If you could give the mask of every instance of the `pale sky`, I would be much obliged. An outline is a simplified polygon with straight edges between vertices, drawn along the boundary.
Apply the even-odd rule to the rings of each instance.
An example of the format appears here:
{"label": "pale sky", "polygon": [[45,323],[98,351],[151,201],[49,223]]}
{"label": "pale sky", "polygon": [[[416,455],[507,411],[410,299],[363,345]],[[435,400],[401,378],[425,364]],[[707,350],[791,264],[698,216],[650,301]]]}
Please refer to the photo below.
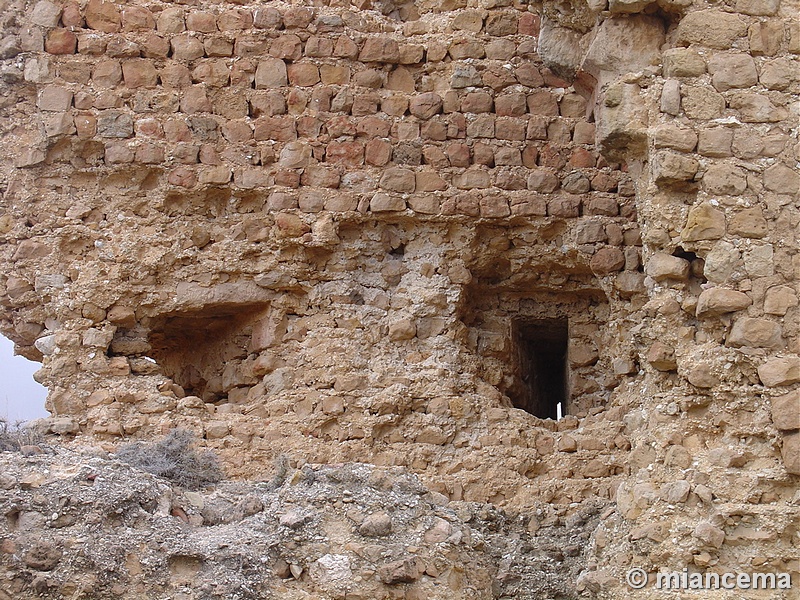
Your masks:
{"label": "pale sky", "polygon": [[40,363],[30,361],[20,356],[13,356],[13,342],[0,335],[0,417],[4,417],[11,423],[22,420],[28,420],[50,416],[44,409],[44,403],[47,392],[45,388],[36,382],[31,375],[41,367]]}

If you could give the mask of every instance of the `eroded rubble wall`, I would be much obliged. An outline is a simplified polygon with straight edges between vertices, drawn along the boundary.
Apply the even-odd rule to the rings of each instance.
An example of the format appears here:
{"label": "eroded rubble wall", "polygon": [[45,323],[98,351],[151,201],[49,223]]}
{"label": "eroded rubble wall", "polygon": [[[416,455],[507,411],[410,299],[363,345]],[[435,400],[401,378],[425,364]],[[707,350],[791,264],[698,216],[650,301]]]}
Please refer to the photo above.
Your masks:
{"label": "eroded rubble wall", "polygon": [[[797,477],[800,472],[798,296],[798,56],[800,41],[797,3],[740,1],[734,4],[628,2],[527,5],[500,2],[351,5],[227,4],[11,4],[4,13],[3,74],[2,327],[23,355],[42,361],[53,432],[107,444],[132,436],[149,437],[173,427],[192,428],[221,454],[232,477],[260,476],[280,453],[311,463],[362,461],[407,467],[449,499],[488,502],[516,510],[550,502],[566,516],[584,501],[617,502],[597,530],[580,591],[619,597],[627,567],[797,570]],[[514,327],[542,319],[569,321],[569,415],[557,423],[512,408],[511,398],[524,383]]]}

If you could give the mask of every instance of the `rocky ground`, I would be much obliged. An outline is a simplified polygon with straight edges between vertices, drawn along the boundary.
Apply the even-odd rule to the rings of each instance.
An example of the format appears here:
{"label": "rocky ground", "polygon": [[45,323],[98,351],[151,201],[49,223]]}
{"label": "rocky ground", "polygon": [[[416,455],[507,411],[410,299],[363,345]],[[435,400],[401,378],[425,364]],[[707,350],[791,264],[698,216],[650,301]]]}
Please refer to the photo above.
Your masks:
{"label": "rocky ground", "polygon": [[280,598],[284,600],[321,599],[568,599],[577,597],[575,582],[583,569],[589,538],[606,506],[586,504],[578,510],[543,505],[531,514],[507,514],[488,504],[449,501],[445,496],[429,490],[403,468],[383,468],[364,464],[306,465],[298,469],[285,465],[271,481],[227,482],[192,492],[118,461],[103,452],[52,448],[42,453],[26,448],[26,452],[0,452],[0,539],[0,600],[33,598],[210,599]]}

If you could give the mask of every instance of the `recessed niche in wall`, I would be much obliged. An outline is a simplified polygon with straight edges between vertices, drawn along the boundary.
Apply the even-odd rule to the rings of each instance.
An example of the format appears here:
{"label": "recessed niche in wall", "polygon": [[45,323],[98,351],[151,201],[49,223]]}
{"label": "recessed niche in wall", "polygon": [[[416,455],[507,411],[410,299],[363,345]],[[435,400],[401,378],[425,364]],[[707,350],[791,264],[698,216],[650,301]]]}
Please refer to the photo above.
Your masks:
{"label": "recessed niche in wall", "polygon": [[567,319],[538,320],[515,322],[513,328],[514,343],[519,364],[519,374],[521,383],[510,397],[515,406],[543,419],[557,419],[568,413],[569,385],[567,357],[569,328]]}

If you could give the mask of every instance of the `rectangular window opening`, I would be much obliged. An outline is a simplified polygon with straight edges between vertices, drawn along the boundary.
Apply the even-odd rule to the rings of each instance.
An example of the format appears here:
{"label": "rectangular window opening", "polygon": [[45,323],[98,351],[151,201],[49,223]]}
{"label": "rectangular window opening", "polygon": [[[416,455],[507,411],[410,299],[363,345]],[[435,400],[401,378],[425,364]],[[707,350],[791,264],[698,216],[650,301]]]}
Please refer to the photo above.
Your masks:
{"label": "rectangular window opening", "polygon": [[514,406],[543,419],[552,419],[557,420],[569,413],[569,398],[567,356],[568,348],[568,319],[547,319],[521,322],[515,324],[515,344],[518,352],[520,382],[512,399]]}

